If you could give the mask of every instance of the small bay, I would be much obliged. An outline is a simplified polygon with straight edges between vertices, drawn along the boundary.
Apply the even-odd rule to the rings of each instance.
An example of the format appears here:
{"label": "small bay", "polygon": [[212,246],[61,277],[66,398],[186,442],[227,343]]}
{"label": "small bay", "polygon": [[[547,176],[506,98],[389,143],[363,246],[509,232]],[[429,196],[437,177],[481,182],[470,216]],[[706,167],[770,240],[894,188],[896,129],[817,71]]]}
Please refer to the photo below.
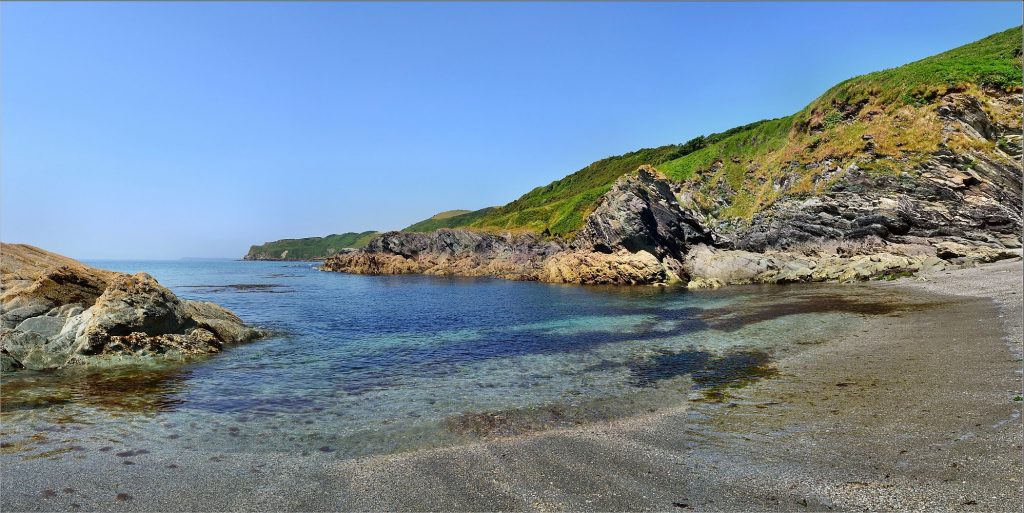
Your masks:
{"label": "small bay", "polygon": [[20,373],[3,377],[2,398],[4,460],[73,457],[79,449],[121,451],[171,446],[212,453],[324,453],[347,458],[443,446],[489,436],[510,435],[612,419],[695,400],[722,400],[728,387],[772,377],[772,360],[836,336],[854,316],[899,314],[899,310],[928,306],[892,291],[856,285],[738,286],[708,292],[674,287],[586,287],[497,280],[419,276],[362,276],[319,272],[313,262],[249,262],[225,260],[184,260],[163,262],[95,261],[89,264],[113,271],[150,273],[182,298],[217,302],[237,313],[247,322],[272,330],[274,336],[189,362],[155,362],[120,367]]}

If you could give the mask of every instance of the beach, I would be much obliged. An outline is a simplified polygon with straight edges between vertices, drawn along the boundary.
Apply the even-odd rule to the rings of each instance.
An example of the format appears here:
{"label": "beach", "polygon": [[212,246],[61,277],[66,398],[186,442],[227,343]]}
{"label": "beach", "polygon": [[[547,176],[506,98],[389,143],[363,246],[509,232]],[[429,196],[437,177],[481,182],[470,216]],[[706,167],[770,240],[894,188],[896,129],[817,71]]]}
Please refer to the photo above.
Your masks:
{"label": "beach", "polygon": [[140,452],[100,452],[57,466],[42,458],[19,463],[17,472],[3,472],[3,503],[7,511],[34,510],[400,510],[405,511],[562,510],[585,511],[628,510],[935,510],[1002,511],[1015,509],[1021,502],[1021,402],[1013,399],[1020,394],[1021,262],[1017,260],[887,282],[871,282],[870,287],[899,288],[920,296],[920,306],[880,316],[867,316],[844,332],[775,362],[778,374],[741,388],[727,388],[721,401],[695,400],[626,418],[512,436],[483,436],[477,441],[448,447],[353,459],[337,459],[330,454],[236,453],[221,455],[150,447]]}

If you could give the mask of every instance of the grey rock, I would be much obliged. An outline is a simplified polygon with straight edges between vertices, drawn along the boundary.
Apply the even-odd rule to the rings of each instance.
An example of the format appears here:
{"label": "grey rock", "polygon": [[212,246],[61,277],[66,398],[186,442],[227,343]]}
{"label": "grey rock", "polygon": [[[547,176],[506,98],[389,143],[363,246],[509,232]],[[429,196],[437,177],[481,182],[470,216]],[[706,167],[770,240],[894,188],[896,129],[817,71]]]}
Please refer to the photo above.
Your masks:
{"label": "grey rock", "polygon": [[5,349],[0,348],[0,372],[6,373],[24,369],[24,365]]}
{"label": "grey rock", "polygon": [[21,322],[15,329],[19,331],[29,331],[37,333],[45,337],[51,337],[59,333],[64,324],[64,320],[58,317],[44,316],[35,316],[27,319]]}
{"label": "grey rock", "polygon": [[710,229],[705,226],[697,213],[683,209],[672,192],[670,182],[651,166],[641,166],[637,171],[618,180],[607,194],[603,196],[578,233],[573,244],[574,249],[612,253],[623,249],[632,253],[643,251],[650,253],[663,262],[669,259],[680,262],[691,245],[711,243]]}
{"label": "grey rock", "polygon": [[42,370],[74,365],[131,363],[135,357],[173,356],[178,358],[218,352],[225,346],[255,339],[266,333],[247,325],[231,312],[212,303],[182,301],[146,273],[129,275],[98,270],[31,246],[3,244],[5,276],[18,276],[20,285],[4,291],[4,328],[0,330],[0,354],[4,371],[23,369]]}
{"label": "grey rock", "polygon": [[0,318],[2,318],[3,327],[9,328],[13,328],[26,319],[44,314],[50,310],[52,306],[49,302],[40,300],[24,306],[5,311]]}

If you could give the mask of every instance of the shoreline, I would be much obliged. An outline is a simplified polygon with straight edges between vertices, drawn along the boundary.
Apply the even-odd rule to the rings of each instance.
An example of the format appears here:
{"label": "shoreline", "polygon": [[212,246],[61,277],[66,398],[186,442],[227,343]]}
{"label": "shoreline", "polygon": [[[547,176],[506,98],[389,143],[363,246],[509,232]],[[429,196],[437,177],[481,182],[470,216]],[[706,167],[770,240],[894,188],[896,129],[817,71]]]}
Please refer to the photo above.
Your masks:
{"label": "shoreline", "polygon": [[[779,375],[731,392],[725,404],[685,402],[647,414],[504,438],[485,439],[456,446],[346,460],[319,453],[307,458],[273,453],[234,453],[229,460],[207,460],[208,454],[178,454],[155,449],[133,468],[93,457],[64,465],[28,461],[2,477],[6,510],[70,510],[73,503],[85,510],[545,510],[774,510],[881,509],[1008,510],[1020,507],[1021,403],[1011,399],[1020,389],[1020,360],[1007,350],[1007,341],[1020,338],[1021,261],[1017,260],[863,286],[908,289],[929,298],[942,298],[937,307],[862,318],[843,335],[777,360]],[[39,492],[59,485],[73,491],[49,496]]]}
{"label": "shoreline", "polygon": [[[735,391],[727,405],[685,404],[653,413],[604,423],[420,452],[380,457],[346,466],[356,509],[421,510],[447,509],[584,510],[784,510],[913,509],[983,511],[1018,509],[1022,503],[1019,454],[1022,444],[1020,404],[1011,398],[1020,391],[1020,360],[1007,352],[1003,342],[1020,339],[1021,260],[934,274],[875,284],[959,298],[937,312],[907,314],[911,322],[882,317],[867,319],[844,337],[777,361],[781,375]],[[418,475],[412,488],[419,501],[366,493],[355,484],[367,480],[383,488],[411,486],[410,480],[395,469],[456,469],[457,479]],[[999,311],[1000,326],[937,323],[928,330],[913,318],[939,320],[945,308],[959,308],[982,315]],[[923,350],[920,344],[939,339],[946,353]],[[935,377],[938,372],[976,371],[981,376]],[[957,343],[959,339],[984,341],[984,351]],[[442,490],[451,482],[471,482],[454,492]],[[931,361],[908,368],[904,362]],[[487,493],[470,493],[478,485]]]}

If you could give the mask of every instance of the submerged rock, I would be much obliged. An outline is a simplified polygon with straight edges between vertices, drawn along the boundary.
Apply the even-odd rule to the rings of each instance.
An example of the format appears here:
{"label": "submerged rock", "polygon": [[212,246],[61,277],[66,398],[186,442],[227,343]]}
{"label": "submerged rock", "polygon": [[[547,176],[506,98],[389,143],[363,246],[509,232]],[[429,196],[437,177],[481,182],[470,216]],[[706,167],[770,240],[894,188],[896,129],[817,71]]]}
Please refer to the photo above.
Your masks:
{"label": "submerged rock", "polygon": [[0,332],[0,346],[4,370],[55,368],[71,364],[99,364],[108,361],[129,361],[133,357],[180,357],[218,352],[226,345],[245,342],[263,335],[260,330],[247,326],[230,311],[211,303],[182,300],[146,273],[131,275],[94,269],[67,258],[26,245],[2,243],[2,269],[5,285],[0,300],[3,328]]}

